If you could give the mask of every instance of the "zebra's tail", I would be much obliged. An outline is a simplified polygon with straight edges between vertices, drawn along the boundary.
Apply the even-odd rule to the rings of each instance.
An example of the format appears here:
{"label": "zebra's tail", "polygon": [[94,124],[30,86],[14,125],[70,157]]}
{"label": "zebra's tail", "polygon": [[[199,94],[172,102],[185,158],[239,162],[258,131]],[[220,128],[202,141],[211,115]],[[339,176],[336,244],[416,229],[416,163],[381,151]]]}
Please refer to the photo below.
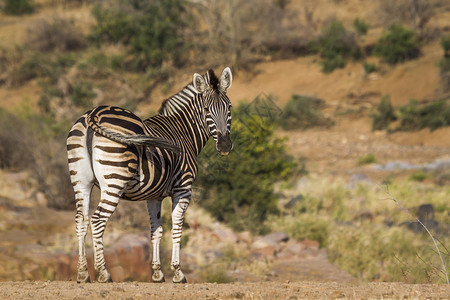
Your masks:
{"label": "zebra's tail", "polygon": [[98,116],[92,116],[92,112],[86,116],[86,121],[87,125],[95,132],[107,138],[119,143],[128,145],[132,145],[153,147],[157,147],[166,149],[178,154],[181,152],[179,147],[175,145],[170,141],[166,139],[143,134],[139,134],[129,135],[119,133],[111,130],[101,125],[98,121]]}

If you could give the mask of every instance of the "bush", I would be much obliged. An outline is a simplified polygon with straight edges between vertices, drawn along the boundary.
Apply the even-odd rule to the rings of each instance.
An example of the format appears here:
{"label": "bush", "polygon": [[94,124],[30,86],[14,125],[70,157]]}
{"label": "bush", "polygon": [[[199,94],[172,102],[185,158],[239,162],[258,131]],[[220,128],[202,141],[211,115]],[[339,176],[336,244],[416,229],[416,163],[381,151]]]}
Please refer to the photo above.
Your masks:
{"label": "bush", "polygon": [[391,122],[396,120],[397,118],[395,113],[394,108],[391,103],[389,95],[384,95],[386,96],[383,96],[380,102],[377,107],[377,113],[374,113],[370,116],[373,118],[372,125],[372,130],[382,130],[388,128]]}
{"label": "bush", "polygon": [[449,58],[450,58],[450,35],[447,35],[441,39],[441,45],[444,51],[444,57]]}
{"label": "bush", "polygon": [[389,28],[388,32],[383,35],[379,40],[373,49],[373,53],[377,56],[382,57],[387,63],[391,64],[395,64],[399,63],[415,58],[419,55],[421,43],[418,37],[415,32],[395,23]]}
{"label": "bush", "polygon": [[450,126],[450,99],[444,100],[438,100],[421,106],[416,100],[412,100],[406,105],[399,107],[395,112],[390,100],[390,96],[384,96],[377,108],[378,112],[371,115],[373,119],[372,124],[372,130],[380,130],[387,129],[393,121],[398,120],[398,125],[391,130],[398,131],[411,131],[420,130],[424,128],[428,128],[432,131],[441,127]]}
{"label": "bush", "polygon": [[72,209],[74,202],[73,191],[68,174],[67,167],[67,158],[65,152],[65,145],[61,143],[68,131],[70,125],[57,123],[52,119],[44,115],[31,114],[28,110],[18,112],[18,117],[0,109],[0,168],[14,170],[27,170],[40,184],[40,191],[44,193],[48,200],[48,206],[57,209]]}
{"label": "bush", "polygon": [[354,27],[358,34],[359,35],[366,35],[369,29],[369,25],[363,20],[361,20],[358,18],[356,18],[353,23],[353,27]]}
{"label": "bush", "polygon": [[30,0],[4,0],[5,4],[3,8],[3,12],[6,14],[13,15],[17,15],[30,14],[34,12],[35,8],[34,1]]}
{"label": "bush", "polygon": [[0,108],[0,168],[3,169],[10,169],[19,170],[28,168],[34,161],[33,149],[36,147],[37,141],[32,134],[18,119],[18,118]]}
{"label": "bush", "polygon": [[439,63],[441,80],[442,92],[446,93],[450,91],[450,35],[447,35],[441,39],[441,45],[443,49],[444,53],[444,57],[441,59]]}
{"label": "bush", "polygon": [[218,157],[214,142],[210,141],[199,157],[199,172],[196,183],[201,187],[199,204],[210,212],[215,218],[226,223],[236,230],[249,230],[255,233],[263,233],[266,229],[263,224],[267,216],[278,212],[277,201],[273,188],[275,182],[286,180],[296,172],[297,163],[286,152],[284,140],[274,137],[274,124],[267,124],[261,116],[247,114],[246,106],[240,105],[233,113],[232,139],[234,144],[234,151],[227,157]]}
{"label": "bush", "polygon": [[62,51],[72,51],[81,49],[86,46],[85,38],[75,27],[73,21],[60,17],[56,17],[52,19],[42,19],[35,21],[28,31],[28,44],[30,48],[39,51],[45,52],[57,50]]}
{"label": "bush", "polygon": [[378,69],[377,65],[366,62],[363,62],[363,67],[366,74],[371,74],[369,73],[377,72],[378,70]]}
{"label": "bush", "polygon": [[341,21],[333,20],[322,29],[321,36],[312,45],[312,49],[318,52],[324,60],[321,64],[323,72],[328,73],[337,68],[343,68],[345,65],[345,59],[348,58],[359,59],[362,55],[354,34],[346,30]]}
{"label": "bush", "polygon": [[426,105],[420,106],[418,102],[414,100],[410,100],[409,104],[406,105],[399,108],[399,125],[395,130],[406,131],[411,131],[418,130],[429,127],[431,131],[441,127],[450,126],[450,107],[449,100],[442,100],[433,102]]}
{"label": "bush", "polygon": [[320,99],[306,96],[297,95],[293,95],[286,105],[281,114],[278,122],[285,130],[289,130],[304,129],[316,126],[332,126],[333,122],[329,118],[324,117],[320,109],[324,105],[324,101]]}
{"label": "bush", "polygon": [[132,68],[138,70],[145,70],[149,67],[158,68],[165,62],[170,62],[177,66],[182,66],[188,45],[185,41],[184,32],[187,27],[186,12],[183,0],[157,1],[135,0],[130,2],[126,1],[114,1],[112,5],[96,5],[92,12],[97,24],[94,26],[89,38],[98,44],[105,42],[116,43],[121,43],[128,46],[130,53],[133,57],[133,63]]}
{"label": "bush", "polygon": [[73,87],[72,92],[70,96],[71,100],[74,104],[74,105],[78,107],[82,107],[87,109],[93,105],[92,100],[95,98],[96,94],[93,90],[93,86],[91,82],[89,81],[81,81],[76,83]]}
{"label": "bush", "polygon": [[360,165],[365,165],[375,163],[376,161],[375,155],[371,153],[365,155],[361,157],[360,156],[357,160],[357,163]]}

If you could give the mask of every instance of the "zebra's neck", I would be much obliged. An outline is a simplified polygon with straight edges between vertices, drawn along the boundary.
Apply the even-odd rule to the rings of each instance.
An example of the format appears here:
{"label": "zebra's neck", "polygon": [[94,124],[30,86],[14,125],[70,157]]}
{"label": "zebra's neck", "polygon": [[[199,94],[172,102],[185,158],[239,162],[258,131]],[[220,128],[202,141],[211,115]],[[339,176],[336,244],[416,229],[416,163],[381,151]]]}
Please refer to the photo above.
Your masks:
{"label": "zebra's neck", "polygon": [[181,130],[183,130],[185,139],[191,141],[195,152],[196,157],[206,144],[210,136],[209,132],[206,127],[204,110],[202,102],[202,96],[196,92],[192,84],[189,84],[181,90],[181,91],[165,100],[159,110],[159,115],[175,118],[179,124]]}

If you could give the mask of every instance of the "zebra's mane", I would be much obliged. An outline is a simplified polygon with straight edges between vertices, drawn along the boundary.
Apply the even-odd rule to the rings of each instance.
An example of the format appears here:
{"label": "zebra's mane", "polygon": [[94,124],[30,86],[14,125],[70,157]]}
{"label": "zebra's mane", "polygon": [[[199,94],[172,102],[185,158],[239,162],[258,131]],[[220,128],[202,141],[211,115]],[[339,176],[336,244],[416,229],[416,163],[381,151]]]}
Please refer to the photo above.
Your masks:
{"label": "zebra's mane", "polygon": [[[197,93],[194,87],[192,81],[182,89],[176,94],[164,100],[158,112],[159,114],[167,116],[173,115],[182,111],[196,98]],[[204,76],[207,86],[214,90],[219,90],[219,80],[211,68]]]}

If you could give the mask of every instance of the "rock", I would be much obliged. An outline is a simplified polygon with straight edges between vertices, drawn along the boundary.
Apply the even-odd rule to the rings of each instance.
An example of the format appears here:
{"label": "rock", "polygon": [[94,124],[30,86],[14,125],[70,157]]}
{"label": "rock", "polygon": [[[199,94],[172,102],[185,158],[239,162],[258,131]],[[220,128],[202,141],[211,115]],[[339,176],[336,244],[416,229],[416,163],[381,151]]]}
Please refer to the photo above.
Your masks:
{"label": "rock", "polygon": [[251,248],[254,249],[258,249],[267,247],[271,246],[275,247],[275,248],[279,246],[279,243],[288,241],[289,237],[286,233],[282,232],[274,232],[256,240],[256,241],[252,243]]}
{"label": "rock", "polygon": [[212,236],[216,238],[221,242],[230,242],[235,243],[238,241],[238,237],[237,236],[232,230],[226,229],[219,229],[212,232]]}
{"label": "rock", "polygon": [[318,243],[320,242],[309,240],[304,240],[302,241],[298,242],[306,247],[304,248],[306,249],[312,249],[316,250],[319,249],[320,244]]}
{"label": "rock", "polygon": [[148,238],[144,236],[140,236],[136,234],[128,234],[121,237],[111,248],[115,250],[118,256],[120,263],[120,265],[124,267],[125,275],[127,277],[141,279],[150,280],[150,274],[151,266],[149,256],[150,258],[150,248],[148,242]]}
{"label": "rock", "polygon": [[277,259],[287,260],[291,260],[296,259],[301,256],[302,251],[307,248],[306,247],[305,245],[297,241],[293,240],[289,240],[283,248],[276,255]]}
{"label": "rock", "polygon": [[123,282],[126,278],[126,273],[122,266],[119,265],[109,268],[108,269],[110,273],[111,277],[114,282]]}
{"label": "rock", "polygon": [[289,236],[286,233],[282,232],[274,232],[264,236],[264,238],[265,240],[272,241],[277,244],[281,242],[286,242],[289,240]]}
{"label": "rock", "polygon": [[278,244],[272,241],[268,240],[267,240],[263,238],[259,238],[251,244],[251,249],[258,249],[267,247],[271,246],[276,247],[277,245]]}
{"label": "rock", "polygon": [[37,206],[43,207],[47,207],[48,205],[48,201],[46,197],[42,192],[37,192],[35,196],[37,204],[39,205]]}
{"label": "rock", "polygon": [[107,268],[111,268],[120,265],[120,262],[119,257],[115,249],[109,248],[107,248],[104,250],[105,260]]}
{"label": "rock", "polygon": [[276,254],[276,248],[273,246],[268,246],[266,247],[252,250],[250,255],[256,258],[259,257],[264,257],[269,259],[274,257]]}
{"label": "rock", "polygon": [[429,220],[433,220],[434,218],[434,206],[431,204],[421,204],[417,209],[417,218],[422,221]]}
{"label": "rock", "polygon": [[237,233],[238,240],[239,242],[243,242],[249,244],[252,242],[252,234],[248,231],[245,231]]}
{"label": "rock", "polygon": [[286,252],[294,254],[298,254],[305,249],[306,249],[306,245],[304,243],[298,242],[296,240],[296,242],[292,244],[287,246],[284,250]]}

